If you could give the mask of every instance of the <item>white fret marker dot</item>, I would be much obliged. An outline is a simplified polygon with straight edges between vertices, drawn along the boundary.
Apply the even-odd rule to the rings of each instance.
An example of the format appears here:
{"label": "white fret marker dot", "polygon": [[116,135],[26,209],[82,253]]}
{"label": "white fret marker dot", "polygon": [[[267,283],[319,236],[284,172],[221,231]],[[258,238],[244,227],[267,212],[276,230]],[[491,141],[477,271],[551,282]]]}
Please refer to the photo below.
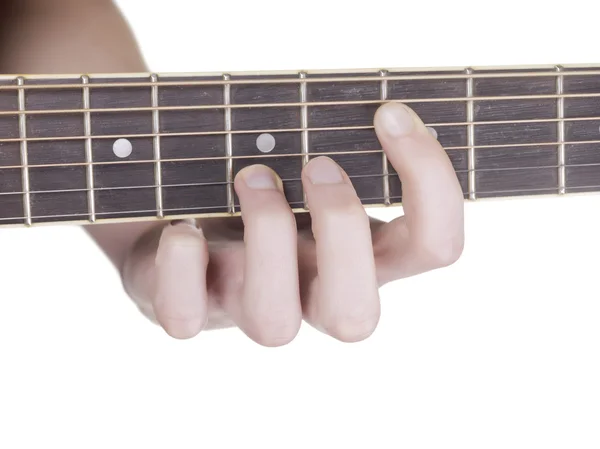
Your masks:
{"label": "white fret marker dot", "polygon": [[427,128],[432,136],[436,139],[438,138],[438,134],[436,130],[432,127],[427,127]]}
{"label": "white fret marker dot", "polygon": [[120,158],[125,158],[129,156],[132,152],[132,145],[130,141],[122,138],[115,141],[113,145],[113,151],[116,156]]}
{"label": "white fret marker dot", "polygon": [[273,135],[266,133],[259,135],[256,141],[256,145],[259,151],[264,153],[268,153],[272,151],[275,147],[275,139]]}

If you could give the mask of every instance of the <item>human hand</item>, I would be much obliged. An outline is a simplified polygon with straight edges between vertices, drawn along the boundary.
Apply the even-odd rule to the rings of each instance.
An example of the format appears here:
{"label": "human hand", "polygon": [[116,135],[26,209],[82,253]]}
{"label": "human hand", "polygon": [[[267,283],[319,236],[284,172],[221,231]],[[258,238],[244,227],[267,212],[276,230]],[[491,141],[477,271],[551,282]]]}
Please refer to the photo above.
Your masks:
{"label": "human hand", "polygon": [[404,215],[388,223],[369,219],[347,175],[330,158],[320,157],[311,160],[303,170],[302,179],[310,209],[309,214],[293,215],[281,189],[281,181],[271,169],[261,165],[250,166],[237,174],[234,186],[240,200],[241,218],[207,219],[192,225],[184,221],[151,231],[141,238],[130,253],[122,273],[125,288],[143,312],[176,338],[191,338],[203,330],[237,326],[254,341],[264,346],[279,346],[294,340],[303,319],[319,330],[342,341],[353,342],[368,338],[376,328],[380,315],[379,288],[386,283],[450,265],[461,256],[464,242],[463,195],[454,170],[444,150],[413,111],[403,105],[390,103],[380,107],[375,116],[375,130],[384,150],[402,182]]}

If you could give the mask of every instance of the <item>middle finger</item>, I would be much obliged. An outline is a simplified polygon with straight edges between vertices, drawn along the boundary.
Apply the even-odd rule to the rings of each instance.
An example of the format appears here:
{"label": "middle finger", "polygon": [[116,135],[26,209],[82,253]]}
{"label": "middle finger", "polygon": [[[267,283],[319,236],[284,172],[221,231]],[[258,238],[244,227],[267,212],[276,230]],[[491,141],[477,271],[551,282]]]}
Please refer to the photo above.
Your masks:
{"label": "middle finger", "polygon": [[285,344],[292,340],[299,330],[302,319],[299,290],[297,254],[297,241],[296,226],[293,214],[284,195],[281,180],[271,169],[262,165],[254,165],[239,172],[235,180],[235,188],[240,200],[241,212],[244,225],[245,256],[244,283],[239,313],[233,318],[245,333],[260,344],[274,346]]}
{"label": "middle finger", "polygon": [[380,307],[369,219],[347,175],[331,158],[319,157],[312,160],[306,165],[302,177],[312,220],[313,232],[316,244],[317,279],[314,291],[310,292],[307,299],[307,319],[316,327],[343,341],[357,341],[368,337],[374,330],[379,320]]}

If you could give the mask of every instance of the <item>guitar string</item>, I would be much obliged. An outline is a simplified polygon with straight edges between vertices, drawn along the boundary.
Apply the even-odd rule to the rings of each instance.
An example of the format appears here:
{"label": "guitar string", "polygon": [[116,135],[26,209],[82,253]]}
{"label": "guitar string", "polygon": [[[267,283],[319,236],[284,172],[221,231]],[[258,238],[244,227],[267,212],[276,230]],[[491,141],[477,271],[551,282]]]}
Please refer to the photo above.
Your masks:
{"label": "guitar string", "polygon": [[[229,205],[218,205],[216,206],[199,206],[180,208],[164,208],[165,218],[169,219],[176,215],[193,214],[209,214],[213,213],[220,214],[226,214]],[[523,194],[524,195],[537,195],[556,194],[557,188],[536,188],[538,189],[508,190],[500,190],[484,192],[482,197],[504,197]],[[126,218],[141,214],[152,214],[144,218],[156,218],[157,209],[139,209],[137,210],[116,211],[102,212],[96,212],[97,217],[108,216],[116,216],[120,215]],[[40,215],[34,215],[30,218],[39,220],[60,218],[81,217],[83,222],[88,222],[89,214],[85,212],[72,214]],[[590,189],[600,189],[600,185],[589,186],[569,188],[568,194],[583,192]],[[362,198],[364,205],[375,204],[381,204],[385,198],[383,197],[371,197],[369,198]],[[18,220],[25,220],[24,216],[0,217],[0,225],[4,222]],[[300,208],[304,205],[302,201],[287,202],[289,206]],[[391,196],[392,204],[400,204],[402,200],[402,196]],[[236,211],[239,212],[240,204],[235,202]],[[468,192],[462,192],[466,199]],[[96,221],[102,221],[102,217],[100,219]]]}
{"label": "guitar string", "polygon": [[416,103],[455,103],[473,101],[490,101],[494,102],[524,100],[561,99],[592,99],[600,97],[600,92],[595,93],[576,93],[520,95],[492,96],[413,98],[390,98],[384,101],[380,99],[366,100],[345,100],[290,102],[258,103],[233,103],[229,104],[221,103],[198,105],[172,106],[115,107],[111,108],[81,108],[59,109],[25,109],[21,111],[17,109],[5,110],[0,111],[0,116],[13,116],[17,114],[32,115],[45,115],[124,112],[183,111],[227,109],[257,109],[280,108],[292,108],[328,106],[364,106],[381,104],[390,102],[411,104]]}
{"label": "guitar string", "polygon": [[[125,165],[167,163],[190,162],[212,162],[232,160],[256,160],[255,164],[260,164],[262,160],[266,160],[286,158],[299,158],[304,157],[302,153],[294,152],[289,153],[261,154],[225,156],[189,157],[152,159],[96,161],[90,163],[83,161],[77,162],[26,164],[0,165],[0,170],[9,169],[29,168],[33,169],[38,168],[63,168],[83,166]],[[589,140],[585,141],[574,141],[554,142],[523,143],[495,145],[478,145],[472,146],[477,150],[493,151],[498,149],[550,147],[562,144],[574,146],[579,145],[599,144],[600,140]],[[375,155],[385,153],[382,149],[367,149],[363,150],[334,151],[324,152],[311,152],[308,156],[327,156],[335,159],[336,156],[348,156],[365,154],[368,155]],[[446,153],[450,152],[461,151],[467,150],[472,147],[468,146],[442,147]]]}
{"label": "guitar string", "polygon": [[[95,81],[110,79],[110,75],[104,74],[88,75],[93,86],[97,88],[171,86],[175,87],[188,86],[216,85],[221,87],[226,84],[291,84],[298,83],[299,73],[295,71],[285,71],[281,73],[265,72],[256,76],[250,76],[243,74],[230,73],[230,78],[225,82],[221,73],[189,74],[182,73],[178,74],[156,73],[158,81],[152,81],[150,73],[131,74],[125,73],[116,74],[112,78],[143,78],[147,81],[113,81],[107,82]],[[452,79],[464,80],[469,79],[522,78],[557,78],[556,65],[546,70],[531,68],[522,71],[506,68],[477,70],[473,67],[471,73],[466,73],[466,68],[420,70],[421,74],[411,74],[417,70],[405,69],[386,69],[389,74],[385,78],[390,81],[413,80],[437,80],[442,81]],[[341,82],[364,82],[381,80],[381,69],[377,69],[372,75],[363,75],[370,70],[359,71],[360,75],[353,71],[326,75],[321,71],[306,71],[306,83]],[[562,66],[561,76],[565,77],[576,76],[589,76],[600,75],[600,71],[595,65],[584,68]],[[61,89],[80,88],[84,85],[80,82],[75,83],[35,84],[24,84],[26,89]],[[43,75],[27,76],[27,80],[39,81],[81,79],[81,75],[66,74],[53,76]],[[0,75],[0,81],[14,82],[16,77],[9,75]],[[0,85],[0,90],[10,90],[19,89],[15,85]],[[176,81],[161,81],[162,78],[180,78]],[[212,78],[213,79],[190,80],[194,77]],[[182,82],[181,78],[187,79]],[[401,73],[396,75],[392,73]]]}
{"label": "guitar string", "polygon": [[[81,140],[91,138],[95,140],[102,140],[124,138],[183,137],[214,136],[226,135],[230,134],[235,135],[261,134],[268,133],[298,133],[303,131],[307,131],[312,133],[319,132],[344,131],[375,130],[374,125],[364,125],[360,126],[344,126],[322,127],[292,128],[258,129],[247,129],[226,131],[222,130],[213,131],[181,132],[140,133],[132,134],[125,133],[121,134],[111,134],[87,136],[60,136],[0,138],[0,143],[30,142]],[[480,125],[510,125],[544,123],[561,122],[581,122],[600,121],[600,116],[583,117],[559,119],[554,118],[544,119],[531,119],[477,122],[477,121],[430,123],[425,123],[425,126],[438,128],[439,127],[462,126],[472,125],[476,127]]]}
{"label": "guitar string", "polygon": [[[158,188],[167,189],[191,187],[211,187],[222,186],[224,187],[234,183],[224,180],[211,182],[168,184],[137,184],[106,187],[95,187],[91,190],[84,187],[80,188],[35,190],[33,189],[28,190],[30,194],[67,193],[72,192],[94,192],[128,190],[155,189]],[[478,169],[473,171],[479,173],[498,174],[504,172],[526,171],[530,172],[541,171],[555,171],[560,166],[556,164],[549,164],[539,166]],[[362,175],[347,175],[353,184],[360,182],[360,180],[376,180],[378,184],[381,178],[388,176],[392,179],[399,179],[398,172],[391,172],[387,175],[379,172],[375,173]],[[600,167],[600,162],[596,163],[574,164],[566,164],[564,168],[587,168]],[[13,191],[0,191],[0,197],[14,195],[24,195],[24,191],[17,190]],[[469,169],[460,169],[455,167],[454,170],[460,182],[460,175],[468,175]],[[301,182],[301,177],[292,178],[288,177],[281,178],[283,183],[288,183]],[[483,194],[494,193],[494,191],[477,190]],[[549,187],[547,189],[556,190],[556,187]],[[567,188],[573,188],[568,185]]]}

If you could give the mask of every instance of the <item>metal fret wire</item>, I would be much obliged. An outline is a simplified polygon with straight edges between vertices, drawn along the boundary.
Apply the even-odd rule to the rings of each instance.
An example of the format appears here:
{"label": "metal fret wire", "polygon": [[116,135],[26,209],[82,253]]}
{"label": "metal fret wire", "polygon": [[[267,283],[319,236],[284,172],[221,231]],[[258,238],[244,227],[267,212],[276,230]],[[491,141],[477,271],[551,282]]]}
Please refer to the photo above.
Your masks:
{"label": "metal fret wire", "polygon": [[[383,175],[383,183],[384,201],[385,205],[391,205],[390,194],[389,174],[388,161],[387,155],[384,151],[382,155]],[[382,78],[380,92],[381,90],[381,100],[386,102],[388,95],[388,89],[387,78],[388,72],[385,70],[381,70],[380,74]]]}
{"label": "metal fret wire", "polygon": [[[228,183],[227,194],[227,202],[229,211],[231,214],[235,213],[234,194],[232,183],[233,181],[233,162],[232,155],[233,146],[231,130],[232,126],[231,108],[229,106],[231,102],[231,87],[228,83],[224,84],[223,100],[226,107],[225,112],[225,123],[224,123],[226,134],[226,178]],[[225,81],[230,81],[230,76],[226,74],[222,76]]]}
{"label": "metal fret wire", "polygon": [[[468,127],[467,137],[468,153],[468,170],[469,168],[468,186],[469,200],[476,200],[476,195],[475,158],[475,149],[474,145],[475,137],[475,130],[473,124],[469,124]],[[472,100],[467,101],[467,122],[474,122],[474,104]],[[467,81],[466,91],[469,98],[473,97],[473,78],[468,78]],[[465,72],[468,74],[472,74],[472,69],[468,68]]]}
{"label": "metal fret wire", "polygon": [[[152,125],[153,133],[158,134],[153,137],[153,152],[155,161],[154,164],[154,174],[156,186],[156,193],[155,191],[157,215],[160,218],[164,217],[163,206],[162,183],[161,152],[161,145],[159,132],[160,130],[160,123],[159,110],[153,110]],[[153,85],[151,99],[153,108],[154,107],[158,106],[158,85]],[[152,73],[151,78],[152,82],[158,82],[158,75]]]}
{"label": "metal fret wire", "polygon": [[[240,103],[200,105],[182,106],[174,106],[107,108],[86,109],[82,108],[47,110],[25,110],[21,113],[28,115],[48,115],[93,112],[149,112],[157,109],[161,111],[187,111],[213,109],[245,109],[288,107],[301,107],[357,105],[372,105],[381,104],[381,100],[348,100],[344,101],[314,101],[270,103]],[[416,103],[440,103],[478,101],[531,100],[541,99],[598,98],[600,93],[572,94],[555,94],[514,95],[500,96],[444,97],[388,99],[387,102],[398,102],[407,104]],[[16,115],[17,111],[0,111],[0,115],[7,115],[12,116]]]}
{"label": "metal fret wire", "polygon": [[[86,181],[88,196],[87,195],[88,203],[89,222],[93,222],[96,220],[95,213],[94,177],[93,162],[91,131],[91,114],[88,112],[84,112],[84,132],[86,136],[85,145],[86,171]],[[84,108],[89,108],[90,105],[89,78],[86,74],[82,78],[82,82],[85,86],[83,89],[83,104]]]}
{"label": "metal fret wire", "polygon": [[[24,220],[26,226],[32,226],[31,205],[29,187],[28,153],[26,136],[27,134],[26,115],[22,113],[26,109],[25,98],[25,91],[19,88],[18,93],[19,123],[19,135],[22,140],[20,144],[21,170],[22,185],[23,191],[23,210],[25,215]],[[24,78],[20,76],[17,80],[18,86],[24,86]]]}
{"label": "metal fret wire", "polygon": [[[559,142],[560,142],[558,150],[558,162],[559,166],[558,171],[558,193],[562,195],[566,194],[566,174],[564,164],[565,166],[565,150],[564,137],[565,133],[564,118],[564,98],[560,97],[557,101],[557,134]],[[563,78],[562,74],[563,70],[561,66],[556,67],[558,74],[556,78],[556,83],[557,95],[562,96],[563,92]]]}
{"label": "metal fret wire", "polygon": [[[302,72],[298,75],[302,81],[300,84],[300,101],[303,105],[301,107],[301,126],[303,129],[301,137],[302,159],[302,166],[305,167],[309,160],[309,146],[308,123],[308,109],[305,104],[307,100],[307,85],[305,81],[306,77],[306,72]],[[303,200],[304,208],[308,210],[308,203],[306,193],[303,191]]]}

